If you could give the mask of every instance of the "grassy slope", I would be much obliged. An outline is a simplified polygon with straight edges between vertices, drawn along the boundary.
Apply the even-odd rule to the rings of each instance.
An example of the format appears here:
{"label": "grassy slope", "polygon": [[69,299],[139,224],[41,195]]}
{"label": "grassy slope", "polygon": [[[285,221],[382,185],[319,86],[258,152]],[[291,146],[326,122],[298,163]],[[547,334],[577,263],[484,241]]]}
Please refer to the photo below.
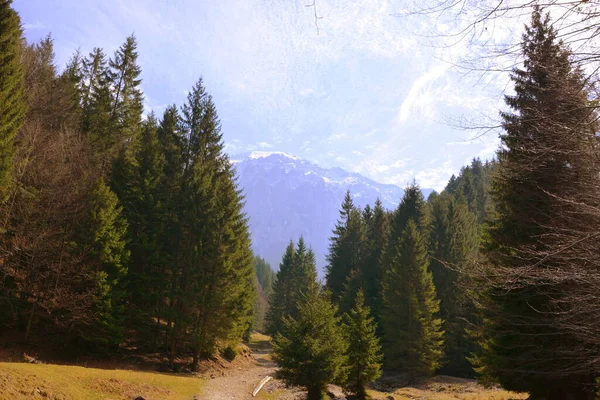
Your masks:
{"label": "grassy slope", "polygon": [[528,394],[510,392],[497,388],[493,388],[487,389],[478,384],[473,380],[457,378],[446,376],[436,376],[418,385],[401,388],[396,390],[392,393],[385,393],[372,390],[368,391],[374,399],[386,399],[391,395],[396,400],[422,399],[433,400],[519,400],[528,398]]}
{"label": "grassy slope", "polygon": [[92,400],[128,400],[142,395],[145,399],[188,400],[198,393],[202,382],[198,377],[181,376],[170,374],[116,370],[105,370],[72,366],[40,364],[8,363],[0,363],[0,400],[9,399],[39,399],[43,398],[61,400],[81,399]]}

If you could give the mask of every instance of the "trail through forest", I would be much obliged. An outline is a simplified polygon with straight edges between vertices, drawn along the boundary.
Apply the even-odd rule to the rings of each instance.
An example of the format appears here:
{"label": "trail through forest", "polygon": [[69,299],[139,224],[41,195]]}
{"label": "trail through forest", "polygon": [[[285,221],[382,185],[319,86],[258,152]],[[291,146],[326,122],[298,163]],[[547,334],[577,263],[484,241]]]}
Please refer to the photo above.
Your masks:
{"label": "trail through forest", "polygon": [[223,376],[218,376],[212,375],[202,388],[201,399],[212,400],[235,400],[258,399],[271,399],[294,400],[303,398],[303,393],[300,389],[294,388],[286,388],[283,383],[275,379],[269,381],[261,390],[256,397],[252,397],[252,393],[256,387],[260,384],[261,380],[267,376],[274,376],[277,366],[271,359],[272,348],[269,337],[258,334],[254,334],[249,344],[252,351],[253,365],[242,366],[226,371]]}

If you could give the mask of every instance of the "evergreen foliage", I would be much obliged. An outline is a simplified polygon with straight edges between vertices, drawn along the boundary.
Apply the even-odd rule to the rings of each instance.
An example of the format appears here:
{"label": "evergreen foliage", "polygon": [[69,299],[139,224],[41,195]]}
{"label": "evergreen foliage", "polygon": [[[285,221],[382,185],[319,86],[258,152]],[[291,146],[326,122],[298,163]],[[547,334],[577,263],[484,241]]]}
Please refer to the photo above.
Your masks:
{"label": "evergreen foliage", "polygon": [[112,127],[110,123],[111,92],[106,57],[101,48],[94,48],[92,52],[82,61],[82,127],[82,131],[87,134],[102,167],[105,168],[111,160],[111,152],[114,145],[114,139],[112,135]]}
{"label": "evergreen foliage", "polygon": [[261,332],[265,332],[265,326],[266,314],[268,310],[268,301],[273,291],[273,286],[276,275],[267,262],[262,257],[256,256],[254,258],[254,262],[256,277],[256,287],[257,295],[254,310],[253,330]]}
{"label": "evergreen foliage", "polygon": [[183,207],[179,210],[178,223],[178,242],[175,262],[178,266],[178,290],[173,301],[176,313],[173,342],[180,340],[179,336],[191,329],[191,342],[194,356],[193,369],[197,369],[200,358],[215,352],[218,341],[239,340],[251,324],[255,298],[253,255],[250,250],[250,240],[246,218],[243,212],[243,198],[237,186],[231,164],[224,153],[220,125],[212,99],[200,79],[188,96],[188,101],[182,109],[183,118],[181,126],[185,140],[183,173],[184,183],[181,189]]}
{"label": "evergreen foliage", "polygon": [[[124,332],[131,332],[143,349],[166,352],[172,364],[181,354],[194,354],[193,368],[201,357],[212,355],[218,347],[233,347],[251,327],[255,302],[255,275],[247,219],[243,212],[243,196],[237,185],[234,169],[225,154],[216,107],[199,80],[180,113],[176,106],[168,107],[159,122],[152,113],[142,122],[142,92],[135,36],[129,36],[110,61],[99,47],[83,58],[78,50],[59,75],[54,63],[53,40],[49,36],[30,46],[22,40],[18,16],[6,0],[0,4],[0,31],[2,56],[0,86],[1,107],[7,107],[0,118],[0,165],[2,201],[0,208],[0,271],[3,278],[0,288],[0,323],[4,329],[17,330],[25,341],[43,333],[64,335],[65,347],[77,343],[96,350],[110,350],[122,343]],[[310,265],[311,255],[307,250],[304,264]],[[19,190],[8,190],[11,180]]]}
{"label": "evergreen foliage", "polygon": [[347,390],[355,395],[357,399],[363,400],[369,398],[365,388],[366,384],[375,380],[381,376],[382,357],[381,348],[376,332],[376,325],[373,318],[371,317],[369,307],[365,305],[364,295],[361,289],[356,294],[355,303],[352,309],[345,315],[344,326],[348,343],[348,375],[347,382],[345,386]]}
{"label": "evergreen foliage", "polygon": [[573,278],[586,271],[587,260],[597,246],[586,246],[584,238],[599,225],[595,217],[583,210],[596,201],[594,193],[598,174],[598,164],[595,160],[598,125],[595,112],[590,112],[586,82],[581,71],[571,63],[569,52],[557,37],[547,15],[536,8],[522,41],[523,67],[514,69],[511,76],[516,93],[505,97],[511,112],[502,113],[504,132],[501,136],[503,147],[497,152],[498,164],[492,180],[492,195],[496,212],[489,228],[486,249],[491,280],[487,282],[484,315],[484,328],[481,332],[483,355],[477,359],[481,372],[511,390],[529,391],[534,396],[553,398],[590,398],[588,386],[592,384],[589,369],[580,366],[586,346],[578,340],[580,326],[562,325],[563,316],[572,313],[568,305],[579,285]]}
{"label": "evergreen foliage", "polygon": [[[343,297],[348,276],[353,272],[356,276],[360,276],[362,268],[363,257],[361,244],[363,240],[364,233],[364,229],[361,212],[354,205],[349,191],[347,191],[340,212],[340,217],[331,237],[329,253],[327,257],[328,264],[326,268],[326,285],[332,296],[332,300],[338,304]],[[344,308],[342,312],[347,311]]]}
{"label": "evergreen foliage", "polygon": [[20,19],[18,15],[11,7],[12,0],[1,0],[0,5],[0,201],[5,200],[12,180],[14,150],[14,143],[17,133],[23,124],[26,111],[26,104],[24,98],[24,75],[22,66],[19,61],[21,51],[22,33]]}
{"label": "evergreen foliage", "polygon": [[123,146],[128,146],[130,152],[134,150],[136,144],[139,139],[141,118],[143,110],[143,97],[140,87],[141,81],[140,77],[141,69],[137,63],[137,43],[135,35],[128,36],[124,44],[116,51],[114,56],[109,62],[108,79],[111,85],[112,91],[110,111],[111,126],[117,135],[113,141],[118,150]]}
{"label": "evergreen foliage", "polygon": [[316,272],[315,257],[312,249],[307,249],[304,239],[300,237],[296,249],[291,241],[283,257],[269,301],[269,310],[267,314],[267,329],[270,334],[274,335],[282,331],[284,325],[284,321],[287,317],[296,318],[298,317],[299,308],[307,294],[314,289],[314,282],[316,282]]}
{"label": "evergreen foliage", "polygon": [[467,292],[470,282],[468,278],[469,264],[475,258],[479,244],[477,220],[475,214],[470,212],[467,205],[446,192],[442,194],[429,199],[431,220],[430,247],[431,260],[430,267],[438,298],[440,302],[440,317],[444,320],[445,340],[445,363],[441,371],[456,376],[472,376],[473,372],[470,363],[467,359],[476,348],[469,338],[468,331],[471,325],[467,322],[476,323],[473,318],[474,310],[470,297]]}
{"label": "evergreen foliage", "polygon": [[425,239],[414,219],[410,218],[393,250],[383,283],[384,308],[382,317],[384,336],[384,351],[386,364],[390,367],[403,369],[413,378],[420,375],[430,375],[439,368],[443,353],[443,339],[442,320],[437,317],[439,306],[431,273],[428,269],[429,262]]}
{"label": "evergreen foliage", "polygon": [[101,179],[92,195],[91,202],[90,232],[93,249],[91,253],[98,262],[98,268],[96,276],[99,303],[95,306],[99,321],[91,328],[93,329],[86,339],[101,345],[107,345],[113,347],[119,344],[122,339],[122,326],[124,288],[122,282],[127,273],[126,265],[129,255],[129,251],[126,246],[127,223],[122,214],[122,208],[118,203],[117,197]]}
{"label": "evergreen foliage", "polygon": [[380,200],[378,198],[372,209],[372,213],[370,217],[364,217],[366,226],[364,249],[364,261],[362,271],[363,284],[365,299],[365,303],[372,311],[375,321],[379,328],[381,325],[380,317],[383,305],[382,292],[382,283],[384,275],[383,256],[384,252],[387,247],[389,232],[389,225],[387,215]]}
{"label": "evergreen foliage", "polygon": [[299,307],[297,318],[285,317],[283,331],[274,338],[274,359],[280,367],[277,375],[290,384],[307,387],[309,400],[321,400],[325,398],[327,383],[341,383],[346,380],[347,346],[340,324],[340,318],[336,316],[338,309],[327,299],[325,294],[319,292],[314,281],[312,289],[305,296]]}

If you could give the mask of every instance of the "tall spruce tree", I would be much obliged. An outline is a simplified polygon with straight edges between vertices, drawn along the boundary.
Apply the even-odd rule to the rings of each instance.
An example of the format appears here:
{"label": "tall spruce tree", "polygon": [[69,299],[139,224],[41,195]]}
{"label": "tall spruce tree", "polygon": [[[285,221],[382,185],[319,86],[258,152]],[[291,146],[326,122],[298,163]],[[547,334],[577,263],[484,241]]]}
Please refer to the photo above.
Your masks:
{"label": "tall spruce tree", "polygon": [[347,191],[340,210],[340,218],[333,232],[333,236],[330,239],[329,253],[327,257],[328,264],[326,267],[326,286],[331,293],[332,299],[336,304],[340,304],[344,296],[345,289],[349,275],[360,276],[363,259],[362,248],[364,229],[362,218],[362,213],[354,205],[349,191]]}
{"label": "tall spruce tree", "polygon": [[93,147],[97,160],[104,169],[109,165],[112,155],[112,149],[115,143],[110,124],[111,96],[110,80],[108,74],[108,69],[105,53],[99,48],[94,48],[92,52],[82,60],[82,130],[88,137]]}
{"label": "tall spruce tree", "polygon": [[273,290],[273,284],[275,280],[275,273],[266,260],[259,256],[254,256],[254,263],[256,275],[256,284],[257,296],[255,304],[255,308],[253,326],[253,330],[261,332],[265,332],[265,321],[268,308],[268,300]]}
{"label": "tall spruce tree", "polygon": [[288,246],[282,260],[269,302],[269,311],[267,315],[267,324],[269,333],[274,335],[282,331],[285,318],[289,317],[294,318],[298,317],[299,308],[308,292],[312,290],[317,277],[316,270],[316,264],[314,252],[309,248],[307,249],[304,239],[301,236],[295,249],[291,241]]}
{"label": "tall spruce tree", "polygon": [[209,356],[214,352],[218,341],[239,340],[251,322],[255,297],[254,284],[254,271],[247,220],[243,212],[243,198],[237,186],[234,170],[224,152],[220,125],[212,98],[206,91],[201,78],[189,94],[187,102],[182,109],[182,127],[186,141],[182,208],[178,219],[180,227],[179,240],[175,263],[180,265],[177,303],[179,318],[175,323],[179,324],[178,331],[182,335],[189,327],[194,358],[192,368],[197,369],[200,357]]}
{"label": "tall spruce tree", "polygon": [[307,387],[309,400],[321,400],[325,398],[327,383],[342,383],[346,380],[347,346],[337,313],[337,309],[327,298],[325,294],[319,292],[317,283],[313,282],[311,290],[305,294],[299,308],[298,316],[294,318],[286,318],[283,331],[274,338],[274,359],[280,367],[278,374],[283,380],[291,384]]}
{"label": "tall spruce tree", "polygon": [[355,303],[353,307],[344,317],[344,325],[348,347],[348,377],[345,386],[346,390],[355,395],[357,399],[364,400],[370,398],[366,391],[365,385],[375,380],[381,376],[382,358],[381,347],[379,343],[379,339],[376,334],[376,325],[370,311],[369,307],[365,305],[364,295],[362,290],[357,290],[355,297]]}
{"label": "tall spruce tree", "polygon": [[91,244],[93,249],[92,253],[98,266],[96,273],[96,279],[98,287],[98,302],[95,308],[98,315],[96,323],[88,333],[84,334],[84,338],[102,347],[114,347],[122,341],[125,287],[122,282],[127,273],[127,262],[129,255],[129,251],[126,247],[127,229],[127,223],[122,214],[123,209],[119,206],[117,197],[101,179],[91,196],[91,214],[89,230]]}
{"label": "tall spruce tree", "polygon": [[479,242],[476,216],[468,210],[468,206],[445,192],[438,196],[430,197],[429,202],[431,219],[430,232],[430,249],[431,259],[430,268],[436,289],[437,296],[440,301],[440,317],[444,320],[445,340],[445,362],[441,371],[454,376],[473,376],[473,371],[468,358],[475,349],[473,344],[468,335],[469,323],[474,323],[473,316],[474,310],[467,291],[468,283],[467,279],[469,263],[474,261]]}
{"label": "tall spruce tree", "polygon": [[443,338],[442,321],[438,318],[439,306],[431,273],[429,269],[429,257],[427,252],[426,231],[426,210],[422,195],[418,187],[414,184],[406,190],[403,200],[394,214],[396,230],[402,228],[399,238],[386,250],[385,273],[383,284],[383,292],[384,306],[382,318],[384,337],[384,349],[385,361],[388,366],[405,370],[412,377],[431,374],[439,367],[443,354]]}
{"label": "tall spruce tree", "polygon": [[[130,241],[131,259],[128,278],[130,302],[136,305],[137,313],[132,310],[131,317],[135,317],[137,323],[150,323],[152,317],[156,318],[154,337],[158,336],[158,331],[163,313],[163,300],[166,295],[166,286],[167,278],[166,267],[168,263],[163,233],[166,228],[166,213],[165,206],[169,194],[164,190],[165,172],[165,157],[158,138],[158,125],[154,114],[150,114],[143,125],[140,147],[136,155],[136,169],[133,176],[133,180],[130,184],[131,190],[127,198],[129,234]],[[141,330],[146,333],[151,333],[143,324]]]}
{"label": "tall spruce tree", "polygon": [[273,288],[273,290],[269,298],[269,309],[266,317],[267,331],[273,335],[283,330],[283,322],[284,318],[292,309],[295,300],[291,295],[293,289],[292,268],[293,261],[295,257],[295,248],[293,242],[290,241],[282,258]]}
{"label": "tall spruce tree", "polygon": [[[504,132],[501,136],[503,147],[497,152],[498,164],[492,180],[492,194],[496,213],[489,229],[486,250],[490,265],[487,295],[484,312],[485,324],[481,333],[483,354],[479,359],[480,371],[509,389],[530,392],[532,397],[549,399],[592,398],[590,370],[581,365],[587,347],[576,338],[581,329],[570,330],[559,324],[564,315],[572,312],[567,305],[578,287],[567,278],[586,273],[591,246],[578,253],[591,227],[597,230],[598,221],[582,210],[598,197],[589,190],[595,190],[598,174],[598,164],[595,160],[598,127],[596,114],[589,106],[587,83],[581,71],[570,62],[570,53],[558,39],[548,17],[536,8],[522,40],[523,67],[514,69],[511,76],[516,93],[505,97],[511,112],[502,113]],[[568,232],[580,232],[572,237]]]}
{"label": "tall spruce tree", "polygon": [[0,140],[0,202],[5,201],[12,177],[14,148],[15,138],[24,121],[26,106],[24,98],[24,73],[19,58],[21,52],[22,34],[20,19],[17,13],[11,8],[12,0],[0,0],[0,7]]}
{"label": "tall spruce tree", "polygon": [[141,83],[140,75],[141,69],[137,62],[138,55],[136,37],[132,35],[126,38],[125,43],[115,52],[114,56],[109,62],[108,76],[112,89],[112,94],[110,110],[111,126],[116,135],[114,142],[117,147],[125,146],[129,148],[129,152],[134,151],[141,131],[141,118],[143,110],[143,94],[139,87]]}
{"label": "tall spruce tree", "polygon": [[372,214],[370,218],[365,218],[366,229],[364,246],[365,252],[362,269],[363,284],[365,299],[365,303],[371,310],[378,327],[381,325],[380,316],[382,308],[382,289],[381,285],[384,277],[383,254],[387,246],[389,231],[389,225],[387,215],[383,207],[381,200],[377,199],[372,210]]}

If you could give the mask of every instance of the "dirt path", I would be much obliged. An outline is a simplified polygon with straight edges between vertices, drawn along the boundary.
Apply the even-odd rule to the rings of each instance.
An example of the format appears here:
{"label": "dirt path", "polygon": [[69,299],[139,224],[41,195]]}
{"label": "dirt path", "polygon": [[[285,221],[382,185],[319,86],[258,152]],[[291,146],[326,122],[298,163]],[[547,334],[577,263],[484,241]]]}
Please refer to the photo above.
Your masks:
{"label": "dirt path", "polygon": [[231,369],[226,372],[224,376],[214,376],[206,381],[202,388],[202,393],[198,398],[204,400],[241,400],[266,398],[269,393],[277,392],[276,399],[291,400],[298,398],[298,390],[285,388],[283,384],[276,380],[272,380],[266,384],[256,398],[252,398],[252,392],[265,376],[274,376],[276,369],[276,364],[272,362],[270,357],[272,350],[268,337],[257,335],[249,343],[254,361],[251,366],[247,366]]}
{"label": "dirt path", "polygon": [[252,393],[255,388],[265,376],[273,376],[275,369],[274,365],[260,365],[247,369],[233,370],[225,376],[217,377],[206,382],[202,389],[202,394],[199,399],[214,400],[240,400],[253,399]]}

